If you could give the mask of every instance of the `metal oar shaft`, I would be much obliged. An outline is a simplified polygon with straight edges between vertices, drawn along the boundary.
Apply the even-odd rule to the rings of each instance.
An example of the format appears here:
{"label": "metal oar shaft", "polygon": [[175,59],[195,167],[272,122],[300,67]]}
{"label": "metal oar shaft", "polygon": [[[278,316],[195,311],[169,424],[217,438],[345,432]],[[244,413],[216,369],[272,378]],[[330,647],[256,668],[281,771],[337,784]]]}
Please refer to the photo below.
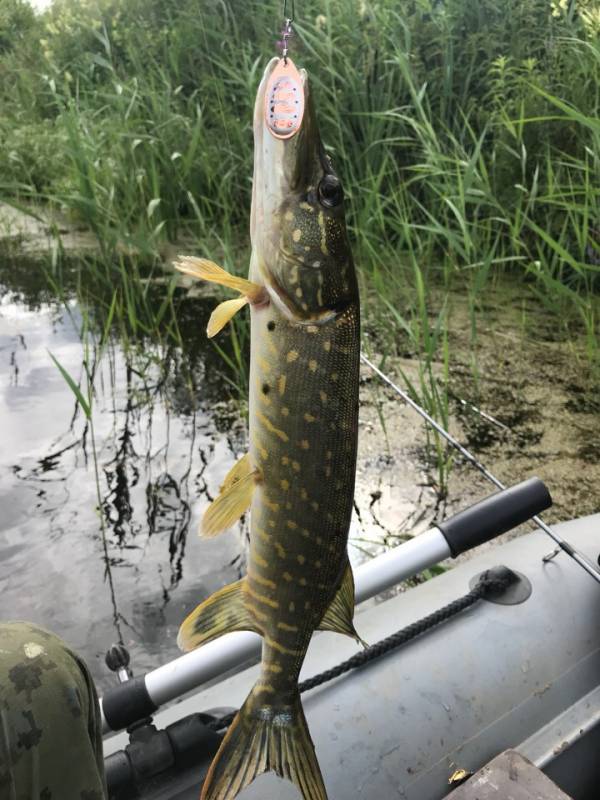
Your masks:
{"label": "metal oar shaft", "polygon": [[[358,567],[355,574],[355,599],[357,603],[374,596],[404,580],[450,557],[454,557],[493,538],[525,521],[551,504],[551,498],[544,484],[536,477],[501,492],[497,493],[462,511],[427,531]],[[260,652],[260,639],[255,633],[239,632],[227,635],[150,672],[122,683],[107,693],[101,702],[104,731],[117,730],[127,727],[137,720],[148,716],[163,704],[247,661],[258,656]]]}
{"label": "metal oar shaft", "polygon": [[[497,478],[466,448],[459,442],[424,409],[410,397],[408,393],[402,389],[368,359],[362,352],[361,360],[368,366],[412,408],[424,419],[470,463],[493,484],[502,491],[506,486]],[[553,530],[538,516],[534,516],[532,519],[538,527],[554,540],[558,547],[572,558],[593,578],[600,584],[600,573],[593,563],[587,557],[580,553]]]}

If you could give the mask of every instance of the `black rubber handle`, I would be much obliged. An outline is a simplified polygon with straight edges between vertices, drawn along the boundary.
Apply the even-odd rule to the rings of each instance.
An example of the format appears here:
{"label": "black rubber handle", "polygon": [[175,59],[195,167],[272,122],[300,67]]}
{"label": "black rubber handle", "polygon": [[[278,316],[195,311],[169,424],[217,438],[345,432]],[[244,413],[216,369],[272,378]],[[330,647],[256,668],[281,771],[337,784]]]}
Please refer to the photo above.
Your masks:
{"label": "black rubber handle", "polygon": [[546,485],[539,478],[532,478],[503,490],[491,496],[437,525],[447,541],[453,557],[518,526],[552,505],[552,499]]}

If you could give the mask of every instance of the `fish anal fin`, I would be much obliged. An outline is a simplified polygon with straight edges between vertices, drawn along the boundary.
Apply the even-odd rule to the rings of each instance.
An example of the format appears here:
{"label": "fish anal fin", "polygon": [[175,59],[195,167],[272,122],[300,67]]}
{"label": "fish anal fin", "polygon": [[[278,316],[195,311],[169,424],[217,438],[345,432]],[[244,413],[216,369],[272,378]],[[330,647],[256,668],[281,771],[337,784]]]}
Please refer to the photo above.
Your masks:
{"label": "fish anal fin", "polygon": [[177,641],[179,647],[186,652],[232,631],[247,630],[261,633],[254,618],[245,604],[244,578],[236,582],[228,585],[216,592],[198,606],[184,621],[179,630]]}
{"label": "fish anal fin", "polygon": [[232,275],[224,269],[208,259],[186,256],[180,256],[173,266],[181,272],[201,280],[218,284],[233,289],[243,295],[252,303],[260,303],[267,299],[266,289],[260,285],[241,277]]}
{"label": "fish anal fin", "polygon": [[340,585],[330,605],[324,615],[318,628],[319,630],[330,631],[350,636],[366,648],[368,646],[356,632],[353,621],[355,602],[354,582],[352,570],[349,562],[348,562]]}
{"label": "fish anal fin", "polygon": [[327,796],[313,745],[298,695],[284,704],[278,703],[276,697],[271,698],[259,680],[232,723],[209,769],[202,791],[201,800],[232,800],[259,775],[272,771],[296,785],[304,800],[327,800]]}
{"label": "fish anal fin", "polygon": [[204,513],[201,523],[200,530],[201,535],[209,538],[217,535],[232,526],[246,512],[250,505],[255,487],[260,477],[260,471],[255,469],[248,472],[238,479],[227,485],[212,502]]}

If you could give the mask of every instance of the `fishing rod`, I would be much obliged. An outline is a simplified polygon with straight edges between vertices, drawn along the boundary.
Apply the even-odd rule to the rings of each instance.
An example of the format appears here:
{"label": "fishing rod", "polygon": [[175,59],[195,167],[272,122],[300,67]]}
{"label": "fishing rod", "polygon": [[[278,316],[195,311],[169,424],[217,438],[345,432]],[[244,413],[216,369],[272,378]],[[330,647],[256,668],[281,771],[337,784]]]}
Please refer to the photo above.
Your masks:
{"label": "fishing rod", "polygon": [[[504,490],[506,486],[479,461],[473,454],[456,439],[424,409],[374,364],[369,359],[365,354],[361,352],[361,360],[391,388],[414,410],[424,419],[454,448],[488,480],[500,490]],[[531,520],[554,541],[558,549],[563,551],[584,569],[596,582],[600,583],[600,572],[589,559],[566,541],[543,521],[539,516],[535,515]],[[555,554],[547,556],[545,560],[553,558]]]}

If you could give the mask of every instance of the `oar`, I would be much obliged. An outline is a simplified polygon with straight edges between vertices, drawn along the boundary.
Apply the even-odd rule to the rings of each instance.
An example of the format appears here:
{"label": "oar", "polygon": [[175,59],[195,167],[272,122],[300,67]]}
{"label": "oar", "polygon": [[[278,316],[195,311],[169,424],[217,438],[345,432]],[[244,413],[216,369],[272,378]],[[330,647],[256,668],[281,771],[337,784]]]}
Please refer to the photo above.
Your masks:
{"label": "oar", "polygon": [[[358,604],[386,590],[403,580],[487,541],[523,523],[552,504],[550,494],[542,481],[535,477],[497,493],[404,543],[358,567],[355,572],[355,599]],[[254,633],[238,632],[226,635],[176,659],[144,675],[128,679],[128,672],[122,669],[121,676],[125,680],[105,694],[101,702],[104,733],[118,731],[152,714],[162,705],[246,662],[260,656],[261,638]]]}

